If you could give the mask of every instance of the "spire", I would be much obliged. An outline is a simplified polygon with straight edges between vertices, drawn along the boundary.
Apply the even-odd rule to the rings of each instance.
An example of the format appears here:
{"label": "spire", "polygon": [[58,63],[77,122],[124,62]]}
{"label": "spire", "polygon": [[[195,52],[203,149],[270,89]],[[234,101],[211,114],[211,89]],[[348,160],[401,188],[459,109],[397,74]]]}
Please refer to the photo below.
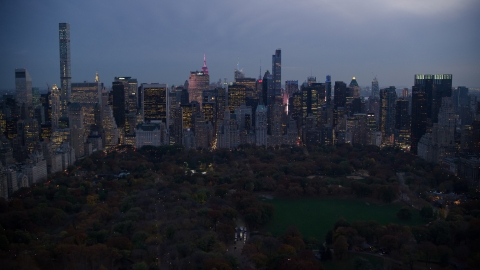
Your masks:
{"label": "spire", "polygon": [[95,78],[95,82],[99,82],[99,75],[97,70]]}
{"label": "spire", "polygon": [[208,69],[206,63],[206,55],[204,52],[204,61],[202,69],[202,72],[207,75],[209,74]]}
{"label": "spire", "polygon": [[260,61],[260,69],[259,80],[262,79],[261,68],[261,59]]}

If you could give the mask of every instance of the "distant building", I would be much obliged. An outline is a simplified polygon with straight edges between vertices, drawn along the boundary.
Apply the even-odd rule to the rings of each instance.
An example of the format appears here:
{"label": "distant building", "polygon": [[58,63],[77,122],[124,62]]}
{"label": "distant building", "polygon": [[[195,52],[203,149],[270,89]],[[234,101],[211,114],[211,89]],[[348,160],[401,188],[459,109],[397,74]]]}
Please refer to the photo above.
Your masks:
{"label": "distant building", "polygon": [[378,81],[376,77],[372,80],[371,86],[372,84],[371,93],[371,97],[379,99],[380,97],[380,90]]}
{"label": "distant building", "polygon": [[221,148],[232,149],[237,148],[240,142],[238,126],[236,116],[235,114],[231,114],[228,110],[224,112],[224,117],[219,127],[219,131],[217,139],[217,148]]}
{"label": "distant building", "polygon": [[32,107],[32,81],[30,76],[28,72],[25,68],[15,69],[15,83],[16,97],[16,101],[19,107],[24,108],[22,112],[24,116],[23,118],[29,117],[24,114],[28,109],[28,108]]}
{"label": "distant building", "polygon": [[412,86],[412,99],[411,134],[410,138],[411,140],[411,145],[410,149],[413,154],[417,154],[418,152],[417,148],[421,137],[425,134],[427,129],[428,109],[428,101],[427,94],[424,86],[420,85],[421,86]]}
{"label": "distant building", "polygon": [[108,149],[113,147],[119,144],[120,135],[116,123],[114,119],[112,107],[108,103],[108,94],[105,90],[102,94],[102,105],[101,112],[100,123],[102,134],[103,144],[104,148]]}
{"label": "distant building", "polygon": [[28,179],[28,186],[32,186],[34,184],[44,180],[47,178],[47,164],[46,160],[43,156],[43,154],[41,151],[35,150],[30,156],[26,163],[23,167],[22,170],[27,177]]}
{"label": "distant building", "polygon": [[443,97],[452,97],[452,74],[415,74],[415,79],[414,86],[421,88],[425,92],[427,103],[427,118],[431,120],[428,122],[432,124],[437,122],[439,110],[441,105],[441,101]]}
{"label": "distant building", "polygon": [[76,159],[85,156],[84,149],[85,138],[87,135],[84,128],[84,123],[85,107],[82,107],[80,103],[70,103],[68,110],[69,115],[70,127],[70,140],[71,146],[75,149]]}
{"label": "distant building", "polygon": [[144,121],[162,121],[167,127],[169,123],[168,120],[168,110],[169,104],[167,84],[148,84],[142,83],[141,87],[143,95],[142,105],[144,118]]}
{"label": "distant building", "polygon": [[255,133],[255,141],[256,145],[261,146],[267,146],[267,108],[263,105],[258,105],[256,112]]}
{"label": "distant building", "polygon": [[246,99],[246,95],[247,89],[245,85],[235,84],[229,86],[228,91],[228,106],[230,113],[234,113],[235,109],[239,107],[241,106],[239,105],[245,104]]}
{"label": "distant building", "polygon": [[204,54],[204,63],[202,69],[202,71],[194,71],[190,72],[190,76],[188,82],[188,86],[189,102],[196,101],[200,106],[202,103],[202,91],[207,90],[209,89],[209,85],[210,83],[208,69],[206,65],[206,58]]}
{"label": "distant building", "polygon": [[450,97],[444,97],[442,100],[442,105],[438,117],[438,123],[433,124],[431,133],[427,133],[423,135],[418,144],[417,155],[429,162],[440,163],[444,158],[456,156],[457,146],[455,141],[456,117],[451,99]]}
{"label": "distant building", "polygon": [[355,77],[352,77],[352,79],[349,85],[349,88],[351,88],[353,92],[352,95],[353,98],[360,98],[360,88],[357,81]]}
{"label": "distant building", "polygon": [[75,155],[75,150],[69,145],[70,144],[66,142],[61,144],[60,147],[56,149],[55,156],[57,164],[57,166],[59,161],[60,162],[60,166],[56,168],[58,169],[65,170],[69,167],[67,166],[73,165],[76,160]]}
{"label": "distant building", "polygon": [[194,116],[194,128],[195,144],[195,148],[209,149],[210,145],[213,140],[213,127],[211,122],[207,121],[202,113],[196,113]]}
{"label": "distant building", "polygon": [[278,98],[281,94],[281,49],[277,49],[274,55],[272,55],[272,76],[273,82],[274,96]]}
{"label": "distant building", "polygon": [[274,82],[273,77],[268,70],[267,70],[264,75],[262,81],[262,104],[267,105],[267,106],[274,103],[275,99],[275,95]]}
{"label": "distant building", "polygon": [[71,69],[70,46],[70,23],[59,23],[59,30],[60,64],[60,91],[60,112],[63,116],[67,116],[67,105],[70,100],[71,94]]}
{"label": "distant building", "polygon": [[409,150],[411,145],[410,138],[411,133],[410,128],[410,116],[408,112],[409,104],[408,100],[403,98],[396,101],[395,118],[395,144],[403,149]]}
{"label": "distant building", "polygon": [[152,146],[160,146],[169,144],[169,139],[167,135],[167,130],[164,122],[158,121],[154,121],[156,122],[142,123],[137,125],[135,133],[136,135],[136,148],[140,148],[147,145]]}
{"label": "distant building", "polygon": [[101,92],[103,88],[103,83],[99,82],[83,82],[79,83],[71,83],[71,94],[70,103],[79,103],[83,106],[94,105],[101,102]]}
{"label": "distant building", "polygon": [[389,88],[383,89],[380,90],[380,106],[381,104],[380,111],[380,131],[382,132],[383,144],[393,145],[394,141],[395,121],[395,104],[397,97],[396,90],[394,86],[390,86]]}

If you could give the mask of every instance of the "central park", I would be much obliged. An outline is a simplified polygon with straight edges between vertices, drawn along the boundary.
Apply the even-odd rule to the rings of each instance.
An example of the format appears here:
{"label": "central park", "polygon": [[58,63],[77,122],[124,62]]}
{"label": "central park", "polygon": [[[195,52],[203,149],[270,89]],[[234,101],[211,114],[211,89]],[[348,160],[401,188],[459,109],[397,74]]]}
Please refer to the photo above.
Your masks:
{"label": "central park", "polygon": [[[234,150],[188,150],[176,145],[160,147],[125,148],[95,153],[71,166],[65,171],[47,176],[49,180],[18,190],[10,200],[0,199],[0,261],[4,269],[207,269],[227,270],[234,269],[365,269],[454,269],[458,266],[468,269],[480,263],[480,203],[477,189],[470,183],[446,172],[438,165],[428,163],[399,149],[343,145],[319,148],[289,147],[265,148],[247,145]],[[244,239],[235,239],[241,231]],[[455,203],[449,199],[450,194],[455,197]]]}

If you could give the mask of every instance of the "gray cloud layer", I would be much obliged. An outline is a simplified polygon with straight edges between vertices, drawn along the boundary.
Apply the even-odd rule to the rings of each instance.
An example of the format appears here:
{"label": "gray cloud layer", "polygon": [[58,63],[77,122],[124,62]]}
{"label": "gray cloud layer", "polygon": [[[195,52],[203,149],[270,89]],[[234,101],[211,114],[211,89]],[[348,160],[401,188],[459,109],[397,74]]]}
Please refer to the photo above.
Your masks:
{"label": "gray cloud layer", "polygon": [[260,61],[263,71],[271,68],[271,56],[278,47],[282,49],[283,81],[291,79],[302,82],[311,74],[322,80],[329,73],[333,80],[349,81],[355,75],[361,85],[368,85],[376,74],[381,86],[410,86],[415,73],[454,73],[454,85],[480,86],[480,41],[479,28],[480,2],[472,0],[404,0],[400,1],[372,0],[357,1],[353,0],[306,0],[298,1],[276,0],[206,0],[202,1],[186,0],[102,1],[6,0],[0,11],[0,78],[7,88],[14,88],[14,68],[26,67],[32,76],[34,86],[44,87],[46,83],[59,83],[58,22],[71,23],[72,80],[76,82],[85,80],[92,81],[97,69],[102,79],[108,86],[115,76],[130,76],[138,78],[140,82],[183,83],[188,77],[189,72],[201,68],[205,52],[212,82],[222,78],[233,79],[233,70],[239,61],[247,76],[258,77]]}

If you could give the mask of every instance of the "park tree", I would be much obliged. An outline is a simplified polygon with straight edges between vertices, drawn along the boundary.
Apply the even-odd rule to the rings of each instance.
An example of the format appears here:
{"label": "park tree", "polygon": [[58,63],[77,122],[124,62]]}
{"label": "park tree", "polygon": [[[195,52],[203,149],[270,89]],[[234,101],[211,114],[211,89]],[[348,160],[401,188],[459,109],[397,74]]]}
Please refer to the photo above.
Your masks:
{"label": "park tree", "polygon": [[292,246],[287,244],[283,244],[278,248],[277,253],[284,256],[294,256],[296,255],[296,251],[295,247]]}
{"label": "park tree", "polygon": [[434,214],[433,209],[430,205],[425,205],[421,210],[420,212],[420,216],[424,219],[428,219],[426,220],[433,218]]}
{"label": "park tree", "polygon": [[428,267],[428,264],[432,258],[436,257],[437,253],[437,248],[433,243],[426,241],[421,243],[418,246],[419,255],[422,257],[426,264],[426,267]]}
{"label": "park tree", "polygon": [[334,227],[334,231],[338,230],[337,229],[337,228],[342,227],[350,227],[350,223],[345,219],[342,217],[340,218],[335,222]]}
{"label": "park tree", "polygon": [[411,245],[404,245],[402,249],[402,262],[408,266],[410,270],[413,270],[414,264],[418,259],[418,257],[417,250]]}
{"label": "park tree", "polygon": [[262,253],[256,253],[250,256],[250,260],[254,263],[257,269],[264,268],[262,267],[266,266],[267,260],[268,259],[266,255]]}
{"label": "park tree", "polygon": [[344,258],[348,251],[348,243],[346,237],[342,235],[340,235],[336,240],[333,246],[335,257],[340,260]]}
{"label": "park tree", "polygon": [[438,220],[434,222],[429,226],[429,241],[437,245],[446,245],[450,244],[451,239],[450,234],[450,228],[449,223],[443,220]]}
{"label": "park tree", "polygon": [[353,263],[354,267],[355,270],[372,270],[374,269],[371,263],[366,259],[362,257],[359,257],[355,258]]}

